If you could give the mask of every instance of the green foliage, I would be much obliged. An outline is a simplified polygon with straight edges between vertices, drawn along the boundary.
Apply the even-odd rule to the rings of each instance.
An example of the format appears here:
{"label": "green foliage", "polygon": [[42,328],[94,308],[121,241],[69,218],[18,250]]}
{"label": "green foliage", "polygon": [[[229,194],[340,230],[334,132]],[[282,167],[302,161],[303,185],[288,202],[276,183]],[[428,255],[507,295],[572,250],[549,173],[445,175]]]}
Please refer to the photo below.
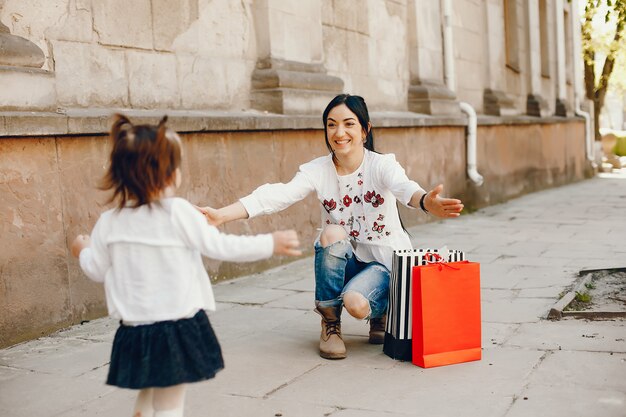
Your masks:
{"label": "green foliage", "polygon": [[[626,91],[626,0],[587,0],[581,22],[582,47],[583,51],[585,86],[587,98],[594,101],[594,119],[598,121],[610,83],[611,88],[620,91]],[[594,123],[596,140],[600,140],[599,123]]]}
{"label": "green foliage", "polygon": [[585,283],[585,287],[588,289],[595,289],[596,287],[594,283],[592,282],[587,282],[589,283]]}
{"label": "green foliage", "polygon": [[575,300],[582,303],[587,303],[591,302],[592,297],[591,296],[588,292],[582,292],[582,293],[577,291],[575,296]]}
{"label": "green foliage", "polygon": [[[587,0],[582,22],[582,45],[584,53],[585,63],[594,67],[593,76],[596,89],[608,83],[608,77],[613,73],[620,75],[615,82],[626,88],[626,78],[624,74],[626,55],[626,41],[623,30],[626,26],[626,0]],[[611,67],[611,73],[605,75],[607,64]]]}
{"label": "green foliage", "polygon": [[620,135],[616,133],[615,134],[617,138],[617,142],[613,151],[616,155],[621,156],[626,156],[626,135]]}

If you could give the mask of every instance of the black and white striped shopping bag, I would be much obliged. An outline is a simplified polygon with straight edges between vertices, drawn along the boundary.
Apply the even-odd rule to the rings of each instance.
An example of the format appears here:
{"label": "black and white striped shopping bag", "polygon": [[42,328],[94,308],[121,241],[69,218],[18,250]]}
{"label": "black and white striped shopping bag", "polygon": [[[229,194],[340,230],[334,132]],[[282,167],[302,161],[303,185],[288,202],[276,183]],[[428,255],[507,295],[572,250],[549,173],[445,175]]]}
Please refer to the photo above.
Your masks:
{"label": "black and white striped shopping bag", "polygon": [[388,314],[383,349],[384,353],[394,359],[411,361],[412,355],[412,267],[427,264],[426,253],[436,253],[448,262],[457,262],[465,259],[464,251],[443,249],[419,249],[394,251],[390,281]]}

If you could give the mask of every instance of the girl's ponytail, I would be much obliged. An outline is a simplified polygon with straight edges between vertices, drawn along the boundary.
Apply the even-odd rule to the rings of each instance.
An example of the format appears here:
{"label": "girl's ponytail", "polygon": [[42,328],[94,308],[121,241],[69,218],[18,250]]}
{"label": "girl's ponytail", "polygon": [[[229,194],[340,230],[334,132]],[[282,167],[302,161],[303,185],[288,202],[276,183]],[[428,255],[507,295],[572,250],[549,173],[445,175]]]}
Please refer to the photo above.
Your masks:
{"label": "girl's ponytail", "polygon": [[167,137],[168,129],[166,124],[168,117],[166,114],[158,123],[154,148],[151,156],[153,161],[156,161],[157,170],[156,175],[156,186],[160,188],[165,187],[170,180],[171,180],[177,165],[173,159],[175,154],[167,151],[171,146]]}
{"label": "girl's ponytail", "polygon": [[122,138],[126,137],[128,131],[130,131],[133,129],[133,125],[127,117],[118,113],[113,115],[114,121],[111,130],[111,137],[114,143],[118,142]]}
{"label": "girl's ponytail", "polygon": [[180,140],[175,132],[169,130],[166,125],[167,117],[163,117],[157,125],[133,125],[126,116],[115,113],[111,129],[112,147],[109,166],[99,189],[114,191],[109,202],[119,199],[118,208],[126,207],[129,202],[131,207],[137,207],[158,200],[162,194],[163,190],[171,184],[176,170],[180,166],[181,156],[181,145]]}

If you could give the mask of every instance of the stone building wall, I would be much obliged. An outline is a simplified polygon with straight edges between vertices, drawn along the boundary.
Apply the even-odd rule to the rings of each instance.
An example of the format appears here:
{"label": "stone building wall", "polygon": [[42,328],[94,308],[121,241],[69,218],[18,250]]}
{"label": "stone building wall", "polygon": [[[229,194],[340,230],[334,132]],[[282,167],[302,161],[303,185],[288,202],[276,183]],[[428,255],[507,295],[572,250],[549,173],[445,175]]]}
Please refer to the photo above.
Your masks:
{"label": "stone building wall", "polygon": [[[412,86],[426,86],[426,96],[437,97],[431,85],[444,85],[441,28],[442,15],[440,1],[426,0],[245,0],[238,2],[226,0],[182,0],[175,2],[160,0],[0,0],[0,19],[13,35],[29,40],[41,49],[46,58],[41,71],[27,74],[0,68],[0,81],[15,88],[13,92],[0,93],[0,109],[61,111],[74,108],[109,108],[219,110],[258,109],[281,113],[319,113],[327,98],[340,91],[363,95],[375,111],[415,111],[410,104]],[[481,114],[526,114],[528,94],[539,95],[544,115],[555,114],[559,66],[563,66],[567,80],[563,100],[573,104],[572,30],[570,21],[563,21],[563,38],[556,37],[557,19],[564,19],[572,6],[564,0],[452,0],[453,49],[456,84],[450,97],[470,103]],[[547,73],[539,73],[541,41],[548,44]],[[516,20],[507,28],[505,3],[513,4]],[[518,69],[505,65],[509,53],[517,54]],[[516,47],[507,49],[507,32],[515,31]],[[540,21],[539,7],[544,7],[546,22]],[[559,41],[565,49],[562,59],[558,52]],[[533,35],[545,30],[544,39]],[[14,91],[22,91],[21,99],[15,97]]]}
{"label": "stone building wall", "polygon": [[[89,232],[102,211],[106,209],[108,194],[96,188],[105,171],[110,145],[107,136],[66,134],[41,137],[3,137],[0,144],[0,347],[43,335],[57,329],[106,314],[102,285],[87,280],[66,246],[77,234]],[[503,201],[529,192],[584,179],[584,124],[580,121],[523,122],[486,120],[479,128],[478,169],[485,177],[485,184],[478,188],[465,177],[465,139],[461,120],[452,120],[445,124],[413,120],[415,126],[380,127],[390,121],[382,115],[375,115],[374,122],[377,149],[384,153],[394,153],[410,177],[428,189],[444,182],[446,195],[461,198],[469,210]],[[221,206],[231,203],[265,182],[288,182],[302,163],[326,153],[322,130],[316,127],[320,122],[312,119],[300,128],[286,129],[281,120],[268,120],[239,129],[182,134],[184,153],[182,165],[183,182],[178,194],[194,203]],[[294,228],[298,230],[305,254],[310,257],[320,218],[320,205],[313,194],[303,201],[278,214],[230,223],[220,228],[227,233],[263,233],[280,228]],[[292,259],[275,258],[266,261],[244,264],[230,263],[205,259],[205,265],[214,281],[261,270]],[[430,217],[418,211],[401,208],[402,217],[407,227],[430,221]],[[189,123],[188,119],[172,117],[172,126],[177,129]],[[135,121],[153,122],[153,119],[134,118]]]}
{"label": "stone building wall", "polygon": [[[234,2],[227,0],[204,1],[192,0],[169,1],[159,0],[106,0],[100,1],[78,0],[4,0],[0,4],[0,20],[8,26],[12,34],[31,40],[43,50],[46,60],[43,69],[54,74],[56,103],[39,102],[25,103],[20,109],[55,110],[59,108],[186,108],[241,109],[249,106],[250,77],[256,62],[256,46],[252,20],[251,1]],[[32,88],[25,82],[24,88]]]}

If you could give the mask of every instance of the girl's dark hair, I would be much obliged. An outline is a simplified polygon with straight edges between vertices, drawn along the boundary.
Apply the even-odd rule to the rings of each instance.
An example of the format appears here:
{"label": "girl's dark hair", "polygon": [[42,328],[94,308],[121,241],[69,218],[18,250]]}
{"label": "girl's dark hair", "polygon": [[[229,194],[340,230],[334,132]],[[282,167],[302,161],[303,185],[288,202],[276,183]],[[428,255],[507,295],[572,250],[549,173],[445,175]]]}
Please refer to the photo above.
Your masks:
{"label": "girl's dark hair", "polygon": [[370,127],[370,119],[368,110],[365,101],[361,96],[345,94],[340,94],[330,101],[323,113],[323,122],[324,126],[325,140],[327,147],[332,154],[333,152],[328,139],[327,126],[327,122],[328,116],[331,110],[339,105],[344,104],[356,115],[366,135],[364,146],[367,149],[374,151],[374,139],[372,131]]}
{"label": "girl's dark hair", "polygon": [[151,125],[133,125],[125,115],[115,114],[110,136],[112,140],[112,150],[110,156],[110,164],[101,185],[100,190],[114,190],[109,202],[119,199],[118,207],[123,208],[130,202],[130,206],[135,208],[152,202],[158,199],[162,191],[173,182],[175,170],[180,166],[181,158],[181,145],[180,140],[174,132],[166,127],[167,116],[163,117],[157,126]]}

